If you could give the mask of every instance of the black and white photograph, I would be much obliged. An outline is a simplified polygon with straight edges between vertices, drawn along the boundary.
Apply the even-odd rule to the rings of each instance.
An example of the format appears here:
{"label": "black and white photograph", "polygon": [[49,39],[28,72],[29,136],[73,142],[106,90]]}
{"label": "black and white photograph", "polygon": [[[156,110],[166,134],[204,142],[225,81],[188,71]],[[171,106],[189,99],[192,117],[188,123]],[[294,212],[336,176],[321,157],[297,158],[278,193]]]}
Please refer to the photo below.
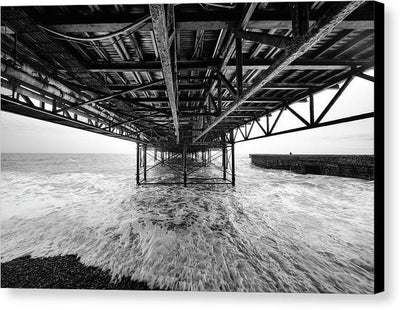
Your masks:
{"label": "black and white photograph", "polygon": [[1,289],[52,289],[91,290],[222,292],[329,294],[374,294],[384,291],[383,237],[384,137],[384,5],[376,1],[254,2],[147,2],[88,4],[84,0],[78,5],[43,5],[34,1],[28,5],[3,4],[1,8],[1,184],[0,193],[1,247]]}

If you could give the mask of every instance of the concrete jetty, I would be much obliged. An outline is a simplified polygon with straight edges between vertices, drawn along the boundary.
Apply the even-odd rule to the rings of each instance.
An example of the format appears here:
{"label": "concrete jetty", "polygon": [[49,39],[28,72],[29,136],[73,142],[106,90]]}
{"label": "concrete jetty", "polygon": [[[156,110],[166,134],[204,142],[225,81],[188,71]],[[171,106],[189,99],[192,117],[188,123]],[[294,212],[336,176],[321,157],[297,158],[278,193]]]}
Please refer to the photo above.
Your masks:
{"label": "concrete jetty", "polygon": [[327,175],[345,177],[358,178],[370,180],[374,180],[375,172],[375,164],[374,155],[304,155],[306,154],[297,155],[250,154],[252,164],[263,168],[272,169],[287,170],[302,174],[308,174]]}

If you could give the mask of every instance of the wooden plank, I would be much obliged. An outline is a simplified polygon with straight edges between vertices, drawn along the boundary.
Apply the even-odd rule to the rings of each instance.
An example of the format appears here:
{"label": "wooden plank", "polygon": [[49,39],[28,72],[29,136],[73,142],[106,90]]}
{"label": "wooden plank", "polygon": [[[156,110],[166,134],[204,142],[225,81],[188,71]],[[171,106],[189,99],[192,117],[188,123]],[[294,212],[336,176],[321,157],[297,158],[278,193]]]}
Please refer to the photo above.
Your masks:
{"label": "wooden plank", "polygon": [[268,34],[266,33],[255,32],[245,31],[237,31],[236,34],[237,37],[245,39],[245,40],[257,42],[282,49],[285,49],[288,45],[291,39],[292,38],[281,36]]}
{"label": "wooden plank", "polygon": [[328,55],[328,57],[338,57],[351,49],[355,47],[355,45],[361,42],[369,37],[374,34],[374,30],[365,30],[367,31],[363,32],[351,40],[347,43],[343,45],[338,49],[330,52]]}

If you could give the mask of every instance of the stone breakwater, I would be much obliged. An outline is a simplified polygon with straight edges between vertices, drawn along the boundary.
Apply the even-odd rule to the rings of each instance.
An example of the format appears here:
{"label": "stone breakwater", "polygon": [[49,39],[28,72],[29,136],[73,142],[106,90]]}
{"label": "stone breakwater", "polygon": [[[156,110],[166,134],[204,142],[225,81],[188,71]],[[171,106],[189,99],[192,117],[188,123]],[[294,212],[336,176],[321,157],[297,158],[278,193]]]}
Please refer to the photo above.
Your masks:
{"label": "stone breakwater", "polygon": [[287,170],[302,174],[310,174],[325,175],[356,178],[371,180],[374,180],[374,155],[281,155],[259,154],[250,154],[251,162],[256,166],[269,169]]}

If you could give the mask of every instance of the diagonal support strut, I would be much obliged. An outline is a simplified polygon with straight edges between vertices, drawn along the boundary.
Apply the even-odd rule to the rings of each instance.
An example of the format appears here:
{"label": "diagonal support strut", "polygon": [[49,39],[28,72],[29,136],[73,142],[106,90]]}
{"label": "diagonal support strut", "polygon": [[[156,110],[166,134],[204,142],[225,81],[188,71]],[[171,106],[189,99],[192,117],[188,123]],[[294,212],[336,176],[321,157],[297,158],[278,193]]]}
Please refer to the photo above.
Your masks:
{"label": "diagonal support strut", "polygon": [[257,92],[266,84],[272,80],[288,67],[291,63],[302,55],[327,35],[332,32],[334,28],[350,14],[364,3],[363,1],[354,1],[350,2],[343,2],[335,4],[330,11],[314,24],[309,31],[305,35],[294,38],[287,50],[287,52],[280,57],[266,70],[258,76],[253,85],[248,88],[240,97],[235,100],[233,104],[218,117],[218,118],[193,140],[194,143],[213,129],[218,124],[226,118],[249,98]]}

